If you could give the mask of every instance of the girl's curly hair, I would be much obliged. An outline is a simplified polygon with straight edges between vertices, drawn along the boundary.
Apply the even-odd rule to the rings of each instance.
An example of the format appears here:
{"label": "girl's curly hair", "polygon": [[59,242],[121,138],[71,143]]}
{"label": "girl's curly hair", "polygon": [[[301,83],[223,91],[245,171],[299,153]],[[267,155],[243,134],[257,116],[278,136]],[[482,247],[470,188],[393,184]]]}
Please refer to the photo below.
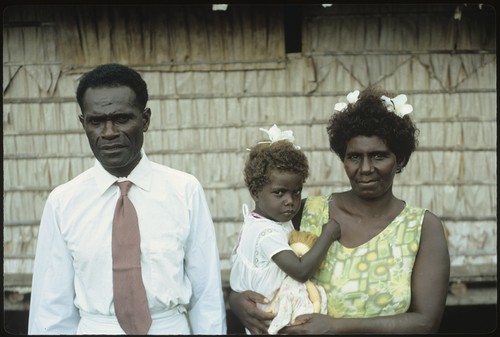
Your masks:
{"label": "girl's curly hair", "polygon": [[270,144],[266,143],[258,144],[252,148],[245,164],[244,173],[244,177],[245,183],[249,190],[258,192],[262,190],[264,186],[270,182],[270,174],[272,170],[276,170],[284,172],[290,172],[300,174],[302,178],[302,182],[305,182],[309,175],[309,168],[307,159],[304,153],[300,150],[296,149],[292,143],[286,140],[281,140]]}
{"label": "girl's curly hair", "polygon": [[416,149],[418,145],[418,138],[419,131],[407,114],[402,118],[394,113],[387,110],[381,99],[382,94],[392,98],[394,96],[374,87],[369,87],[360,93],[358,101],[353,104],[348,104],[346,109],[341,112],[334,113],[330,119],[327,129],[330,147],[339,157],[343,162],[345,155],[348,141],[354,137],[359,136],[377,136],[382,139],[391,151],[395,154],[398,164],[397,174],[407,165],[411,155]]}

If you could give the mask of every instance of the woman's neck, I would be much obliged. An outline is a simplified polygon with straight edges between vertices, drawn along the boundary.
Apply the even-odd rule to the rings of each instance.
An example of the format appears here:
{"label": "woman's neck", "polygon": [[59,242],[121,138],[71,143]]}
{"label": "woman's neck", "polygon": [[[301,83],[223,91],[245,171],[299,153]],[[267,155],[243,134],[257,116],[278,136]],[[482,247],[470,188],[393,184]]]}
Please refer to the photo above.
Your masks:
{"label": "woman's neck", "polygon": [[346,247],[351,248],[357,247],[367,242],[384,230],[396,217],[404,208],[404,202],[394,197],[392,194],[383,198],[375,199],[366,199],[360,198],[350,191],[334,194],[329,205],[332,209],[333,217],[341,224],[341,235],[339,242]]}
{"label": "woman's neck", "polygon": [[388,193],[378,198],[369,199],[361,198],[351,191],[343,192],[341,195],[338,206],[345,212],[351,216],[362,218],[383,218],[388,216],[397,209],[401,210],[402,201],[396,198],[392,193]]}

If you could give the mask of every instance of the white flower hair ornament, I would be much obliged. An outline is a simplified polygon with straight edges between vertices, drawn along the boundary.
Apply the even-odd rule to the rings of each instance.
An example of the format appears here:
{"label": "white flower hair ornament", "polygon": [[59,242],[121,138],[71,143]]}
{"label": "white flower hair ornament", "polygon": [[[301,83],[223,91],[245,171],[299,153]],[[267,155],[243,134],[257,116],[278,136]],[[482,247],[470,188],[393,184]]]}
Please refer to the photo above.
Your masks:
{"label": "white flower hair ornament", "polygon": [[407,99],[407,95],[401,94],[391,99],[391,98],[385,96],[381,96],[381,99],[389,112],[393,112],[397,115],[402,118],[407,114],[412,113],[413,109],[412,105],[408,104],[406,104]]}
{"label": "white flower hair ornament", "polygon": [[358,90],[354,90],[348,94],[346,98],[347,98],[348,103],[342,102],[336,103],[334,107],[334,110],[341,112],[347,108],[348,104],[352,104],[356,103],[359,98],[360,91]]}
{"label": "white flower hair ornament", "polygon": [[292,143],[297,150],[300,149],[300,146],[293,144],[295,139],[293,135],[293,131],[289,130],[286,130],[282,131],[275,123],[269,130],[262,128],[258,129],[264,132],[268,135],[270,140],[268,141],[262,141],[257,144],[265,143],[269,143],[271,144],[277,141],[284,140],[286,140]]}

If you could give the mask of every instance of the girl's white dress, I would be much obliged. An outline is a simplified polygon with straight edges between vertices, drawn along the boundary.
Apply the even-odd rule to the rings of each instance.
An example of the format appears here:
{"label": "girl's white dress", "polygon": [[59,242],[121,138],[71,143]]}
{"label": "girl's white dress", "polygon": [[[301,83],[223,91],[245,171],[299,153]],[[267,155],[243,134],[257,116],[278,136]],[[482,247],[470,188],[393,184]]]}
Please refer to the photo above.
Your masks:
{"label": "girl's white dress", "polygon": [[258,218],[251,215],[246,204],[243,204],[243,209],[244,223],[240,233],[239,240],[233,250],[231,258],[231,264],[230,283],[231,289],[237,292],[241,292],[247,290],[251,290],[264,295],[267,299],[272,300],[275,293],[280,286],[287,274],[280,269],[272,260],[272,256],[284,250],[291,250],[288,241],[288,235],[294,228],[291,221],[285,222],[277,222],[264,218]]}
{"label": "girl's white dress", "polygon": [[[296,317],[302,314],[313,312],[313,304],[309,299],[305,284],[297,281],[290,277],[277,266],[272,259],[273,255],[284,250],[292,250],[288,243],[288,235],[294,228],[291,222],[277,222],[264,218],[255,217],[248,210],[248,206],[244,203],[243,208],[244,223],[240,233],[239,239],[232,253],[231,260],[230,286],[232,290],[239,292],[250,290],[257,292],[265,296],[271,302],[265,305],[257,304],[259,309],[276,313],[278,314],[272,321],[268,330],[269,334],[276,334],[280,329],[294,321]],[[321,313],[326,313],[326,295],[323,287],[318,287],[321,298]],[[247,334],[251,334],[247,328]]]}

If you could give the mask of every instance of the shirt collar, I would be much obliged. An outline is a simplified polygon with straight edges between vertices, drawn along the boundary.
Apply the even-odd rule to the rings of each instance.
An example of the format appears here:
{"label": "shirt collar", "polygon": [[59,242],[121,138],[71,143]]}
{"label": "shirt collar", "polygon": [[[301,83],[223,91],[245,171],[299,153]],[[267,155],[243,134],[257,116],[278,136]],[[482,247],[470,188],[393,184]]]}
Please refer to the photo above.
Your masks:
{"label": "shirt collar", "polygon": [[95,178],[99,192],[102,194],[112,185],[119,180],[121,181],[125,180],[129,180],[135,185],[144,190],[149,191],[151,187],[152,175],[152,170],[151,163],[147,157],[143,149],[141,149],[141,153],[142,157],[140,161],[132,171],[127,177],[117,177],[111,174],[103,168],[102,164],[96,159],[94,164]]}

